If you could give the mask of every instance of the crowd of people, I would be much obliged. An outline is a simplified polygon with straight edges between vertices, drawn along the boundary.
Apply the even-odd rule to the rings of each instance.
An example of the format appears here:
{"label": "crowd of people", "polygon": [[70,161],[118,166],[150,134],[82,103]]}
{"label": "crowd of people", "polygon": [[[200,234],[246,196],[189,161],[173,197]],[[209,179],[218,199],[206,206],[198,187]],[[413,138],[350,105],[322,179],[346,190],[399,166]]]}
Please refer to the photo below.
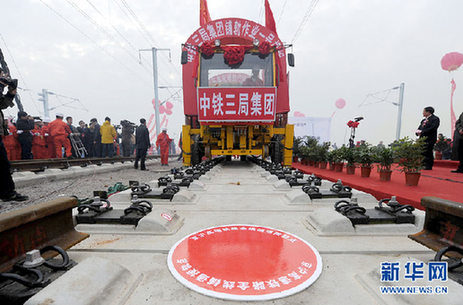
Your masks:
{"label": "crowd of people", "polygon": [[[82,119],[77,126],[73,126],[73,118],[69,116],[65,118],[62,113],[58,113],[53,121],[31,116],[21,110],[16,121],[11,118],[7,119],[8,132],[3,138],[9,160],[43,159],[58,158],[111,157],[116,155],[129,156],[135,155],[135,151],[140,146],[135,134],[135,130],[139,130],[136,125],[126,120],[121,121],[121,125],[117,126],[111,124],[111,119],[107,116],[101,126],[96,118],[91,119],[88,125]],[[158,140],[160,144],[155,144],[161,154],[167,145],[167,154],[176,152],[172,140],[165,144],[163,140]],[[143,141],[149,144],[147,148],[151,147],[148,131],[146,127],[146,120],[142,119],[139,127],[144,126],[147,135],[143,137]],[[163,139],[166,133],[162,133],[159,137]],[[116,132],[120,128],[122,132]]]}
{"label": "crowd of people", "polygon": [[[27,196],[17,193],[10,171],[11,167],[10,160],[17,160],[59,158],[112,157],[116,154],[126,156],[132,156],[136,150],[136,160],[134,166],[137,170],[139,161],[141,170],[147,170],[145,161],[148,150],[151,146],[149,132],[146,126],[146,120],[142,118],[138,127],[134,124],[126,120],[121,121],[121,133],[117,132],[116,126],[112,125],[110,117],[106,117],[101,126],[96,118],[91,119],[88,125],[82,120],[77,127],[73,125],[73,118],[69,116],[64,119],[64,115],[60,113],[56,114],[56,118],[52,121],[32,116],[23,111],[19,111],[16,122],[11,118],[5,119],[2,110],[14,106],[14,100],[17,90],[16,86],[8,85],[7,93],[3,94],[6,84],[0,84],[0,176],[2,180],[0,184],[0,200],[5,201],[23,201],[28,200]],[[174,141],[167,135],[167,129],[163,129],[158,136],[155,146],[160,154],[162,165],[168,165],[168,153],[175,153]]]}

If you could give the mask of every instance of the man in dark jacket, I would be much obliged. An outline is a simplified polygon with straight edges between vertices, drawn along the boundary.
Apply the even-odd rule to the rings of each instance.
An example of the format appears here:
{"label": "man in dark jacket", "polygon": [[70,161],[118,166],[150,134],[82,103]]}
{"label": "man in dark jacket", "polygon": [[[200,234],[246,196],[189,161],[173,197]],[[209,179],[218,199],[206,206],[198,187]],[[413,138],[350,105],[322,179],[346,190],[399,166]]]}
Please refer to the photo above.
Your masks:
{"label": "man in dark jacket", "polygon": [[14,106],[13,100],[16,94],[16,88],[8,87],[8,91],[6,95],[3,95],[4,86],[0,83],[0,178],[2,182],[0,184],[0,198],[4,201],[24,201],[29,199],[28,197],[20,194],[15,191],[15,186],[10,171],[10,163],[8,159],[7,154],[5,147],[3,143],[3,137],[8,135],[7,123],[4,119],[3,113],[1,110]]}
{"label": "man in dark jacket", "polygon": [[[451,172],[456,173],[463,173],[463,112],[462,112],[459,117],[455,124],[455,126],[454,147],[456,147],[459,164],[458,168],[456,170],[452,170]],[[455,141],[456,142],[458,141],[457,145],[455,145]]]}
{"label": "man in dark jacket", "polygon": [[423,116],[425,117],[421,122],[416,133],[420,138],[426,137],[425,143],[426,143],[425,149],[423,153],[424,158],[423,162],[424,170],[432,170],[434,162],[433,149],[435,144],[437,140],[437,131],[440,124],[440,119],[434,115],[434,107],[426,107],[423,111]]}
{"label": "man in dark jacket", "polygon": [[94,157],[101,157],[102,149],[101,138],[100,127],[101,127],[98,123],[96,118],[94,118],[90,121],[92,125],[93,123],[94,131],[93,149],[93,153]]}
{"label": "man in dark jacket", "polygon": [[151,145],[150,143],[149,132],[146,126],[146,121],[143,117],[141,120],[140,118],[140,126],[137,127],[136,132],[136,158],[134,166],[136,170],[137,168],[138,170],[138,162],[140,159],[140,169],[143,170],[147,170],[145,166],[145,161],[148,149]]}
{"label": "man in dark jacket", "polygon": [[18,114],[18,119],[16,125],[18,136],[18,140],[21,146],[21,160],[29,159],[33,159],[32,152],[32,138],[33,140],[32,130],[35,128],[34,123],[34,119],[24,111],[20,111]]}
{"label": "man in dark jacket", "polygon": [[91,134],[90,130],[85,122],[81,120],[78,127],[76,127],[77,133],[79,133],[79,137],[87,152],[85,156],[85,157],[89,157],[90,152],[93,138],[91,138],[92,134]]}

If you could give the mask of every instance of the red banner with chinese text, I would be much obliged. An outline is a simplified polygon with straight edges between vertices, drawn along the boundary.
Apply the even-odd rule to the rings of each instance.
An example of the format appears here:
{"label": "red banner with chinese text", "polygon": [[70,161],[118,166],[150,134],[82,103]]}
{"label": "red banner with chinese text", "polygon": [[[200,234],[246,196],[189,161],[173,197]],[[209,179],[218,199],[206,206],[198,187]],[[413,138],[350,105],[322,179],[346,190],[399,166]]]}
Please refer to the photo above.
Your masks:
{"label": "red banner with chinese text", "polygon": [[276,87],[240,88],[211,88],[198,88],[197,102],[199,121],[212,123],[215,122],[275,122],[275,110],[277,95]]}

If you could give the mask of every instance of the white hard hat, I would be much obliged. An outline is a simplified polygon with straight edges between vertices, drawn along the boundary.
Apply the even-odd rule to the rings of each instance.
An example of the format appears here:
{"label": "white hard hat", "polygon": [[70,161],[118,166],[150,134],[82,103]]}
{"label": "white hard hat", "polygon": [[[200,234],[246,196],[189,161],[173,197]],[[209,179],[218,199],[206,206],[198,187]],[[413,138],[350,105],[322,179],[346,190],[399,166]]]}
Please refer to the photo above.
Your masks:
{"label": "white hard hat", "polygon": [[162,128],[162,131],[167,131],[167,128]]}
{"label": "white hard hat", "polygon": [[64,117],[64,114],[62,113],[56,113],[56,117]]}
{"label": "white hard hat", "polygon": [[44,121],[42,122],[49,123],[51,122],[50,118],[46,117],[42,120]]}

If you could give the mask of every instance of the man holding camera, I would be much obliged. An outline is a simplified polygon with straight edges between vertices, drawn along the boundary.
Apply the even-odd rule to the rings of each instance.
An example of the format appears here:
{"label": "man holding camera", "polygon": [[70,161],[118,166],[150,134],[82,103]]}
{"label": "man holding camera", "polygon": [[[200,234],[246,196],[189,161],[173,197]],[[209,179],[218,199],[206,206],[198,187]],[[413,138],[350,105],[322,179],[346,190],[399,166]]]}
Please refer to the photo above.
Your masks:
{"label": "man holding camera", "polygon": [[[0,75],[0,145],[0,177],[2,181],[0,184],[0,198],[4,201],[25,201],[29,199],[28,197],[20,194],[15,191],[15,186],[10,171],[10,165],[5,147],[3,143],[3,137],[8,135],[7,121],[5,121],[3,113],[1,110],[14,106],[13,101],[16,94],[17,80],[9,80],[7,84],[3,81],[7,79],[2,75]],[[4,86],[8,84],[8,92],[3,96]]]}

